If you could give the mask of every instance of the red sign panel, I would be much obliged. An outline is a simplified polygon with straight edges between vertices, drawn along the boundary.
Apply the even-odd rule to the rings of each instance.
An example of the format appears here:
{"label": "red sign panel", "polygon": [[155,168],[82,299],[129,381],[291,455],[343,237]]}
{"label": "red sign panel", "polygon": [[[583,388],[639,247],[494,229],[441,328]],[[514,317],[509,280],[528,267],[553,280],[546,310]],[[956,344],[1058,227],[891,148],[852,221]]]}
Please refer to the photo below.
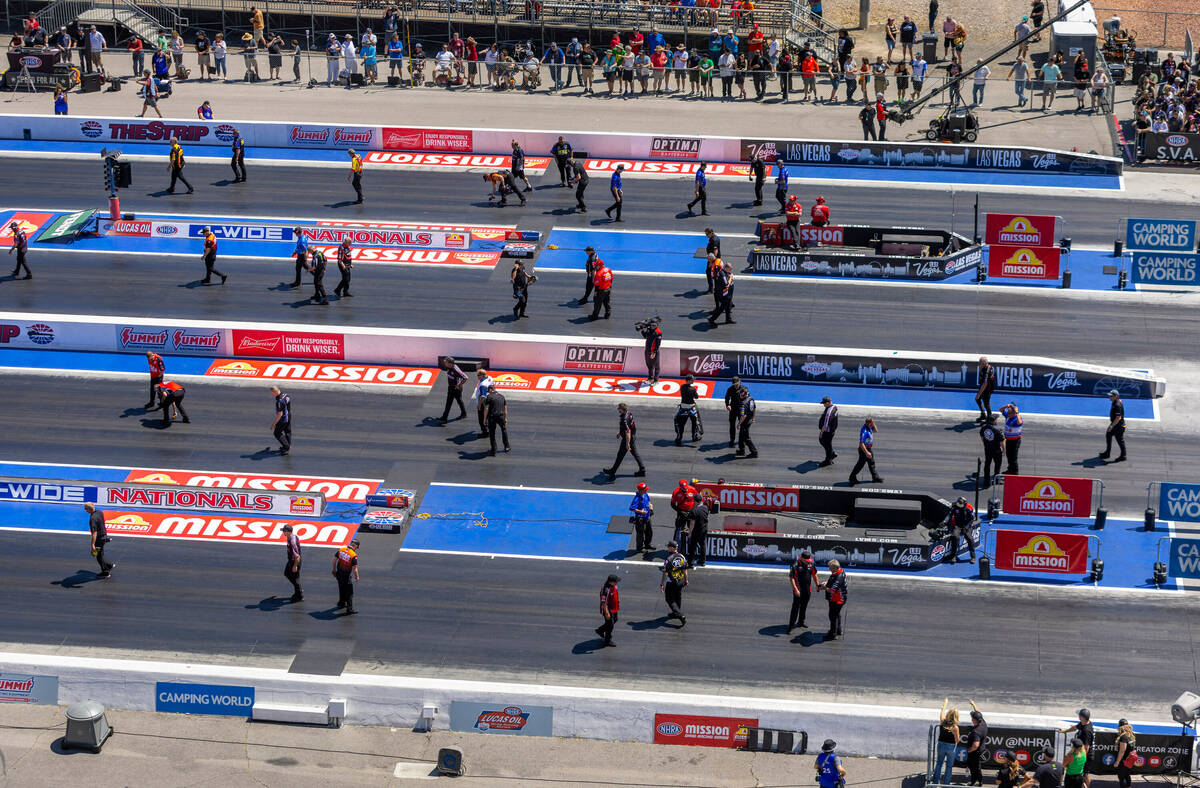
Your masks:
{"label": "red sign panel", "polygon": [[708,494],[719,500],[723,511],[798,512],[799,508],[799,489],[792,487],[778,487],[750,484],[698,482],[696,486],[701,495]]}
{"label": "red sign panel", "polygon": [[156,469],[131,469],[124,481],[132,483],[165,484],[176,484],[185,486],[239,489],[251,489],[323,493],[328,501],[351,502],[365,502],[367,495],[376,492],[380,483],[374,480],[332,477],[319,477],[260,475],[229,473]]}
{"label": "red sign panel", "polygon": [[1008,514],[1060,517],[1085,518],[1091,516],[1091,500],[1094,480],[1077,478],[1005,475],[1003,489],[1003,511]]}
{"label": "red sign panel", "polygon": [[388,150],[469,152],[473,151],[473,134],[472,130],[450,129],[428,129],[383,127],[382,147]]}
{"label": "red sign panel", "polygon": [[1057,280],[1060,275],[1060,263],[1061,253],[1059,247],[1047,247],[1039,248],[993,244],[989,248],[988,276],[995,278],[1011,278]]}
{"label": "red sign panel", "polygon": [[105,522],[107,530],[112,535],[186,539],[213,542],[242,543],[285,543],[286,535],[282,530],[285,525],[291,525],[296,536],[305,545],[323,547],[339,547],[347,543],[358,527],[351,523],[304,520],[291,520],[251,515],[237,515],[202,513],[166,513],[105,510]]}
{"label": "red sign panel", "polygon": [[[355,262],[404,263],[420,263],[438,265],[458,265],[488,267],[494,266],[502,256],[502,252],[472,251],[445,249],[420,249],[386,248],[356,246],[351,249],[351,259]],[[320,249],[330,259],[336,254],[338,247],[317,244],[313,248]]]}
{"label": "red sign panel", "polygon": [[392,385],[426,387],[431,386],[437,370],[424,368],[372,365],[339,364],[297,361],[278,361],[214,359],[204,374],[211,377],[264,379],[271,380],[312,380],[326,382],[366,383]]}
{"label": "red sign panel", "polygon": [[654,719],[654,742],[658,744],[666,744],[732,748],[744,745],[747,738],[746,727],[758,727],[758,718],[739,718],[711,716],[668,714],[657,713]]}
{"label": "red sign panel", "polygon": [[233,353],[238,356],[310,359],[344,359],[344,337],[340,334],[325,334],[304,332],[251,330],[233,329]]}
{"label": "red sign panel", "polygon": [[32,240],[34,233],[53,218],[55,214],[36,212],[15,212],[0,228],[0,246],[11,246],[14,233],[10,225],[15,222],[27,235],[28,239]]}
{"label": "red sign panel", "polygon": [[1083,534],[1053,533],[1005,529],[996,529],[995,569],[1028,572],[1044,572],[1082,574],[1088,572],[1088,537]]}
{"label": "red sign panel", "polygon": [[985,243],[1032,247],[1047,247],[1055,245],[1054,233],[1056,217],[1044,215],[1029,215],[986,213]]}
{"label": "red sign panel", "polygon": [[[684,381],[680,379],[661,379],[651,386],[646,384],[646,378],[630,377],[598,376],[575,373],[498,372],[492,371],[492,377],[499,390],[527,390],[562,393],[593,394],[606,394],[630,397],[678,398]],[[711,383],[697,380],[694,384],[700,398],[707,399],[713,397],[713,387]]]}

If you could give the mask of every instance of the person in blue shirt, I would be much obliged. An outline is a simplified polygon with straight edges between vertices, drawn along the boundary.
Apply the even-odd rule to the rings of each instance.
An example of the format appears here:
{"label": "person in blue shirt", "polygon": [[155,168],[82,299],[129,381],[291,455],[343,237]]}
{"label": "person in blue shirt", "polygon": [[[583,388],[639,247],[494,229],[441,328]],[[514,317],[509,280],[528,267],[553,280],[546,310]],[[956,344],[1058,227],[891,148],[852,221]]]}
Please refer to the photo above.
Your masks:
{"label": "person in blue shirt", "polygon": [[296,226],[293,230],[296,240],[296,244],[292,255],[296,258],[295,279],[291,286],[293,288],[300,288],[302,271],[307,270],[308,244],[308,239],[300,226]]}
{"label": "person in blue shirt", "polygon": [[653,506],[646,483],[638,483],[637,491],[629,507],[636,538],[636,551],[646,553],[656,549],[652,543],[652,527],[651,518],[653,514]]}
{"label": "person in blue shirt", "polygon": [[574,73],[576,80],[580,86],[584,86],[582,75],[582,71],[579,60],[583,48],[578,39],[573,37],[565,49],[565,54],[566,74],[564,87],[570,87],[572,82],[572,74]]}
{"label": "person in blue shirt", "polygon": [[548,49],[544,53],[542,60],[543,63],[549,64],[551,77],[553,81],[552,93],[562,89],[563,85],[562,73],[565,60],[565,53],[558,46],[556,42],[552,42]]}
{"label": "person in blue shirt", "polygon": [[235,177],[233,183],[242,183],[246,182],[246,172],[244,160],[245,154],[245,143],[239,132],[235,129],[233,133],[233,139],[231,143],[231,164]]}
{"label": "person in blue shirt", "polygon": [[729,29],[722,42],[725,49],[736,56],[738,53],[738,38],[734,33],[732,29]]}
{"label": "person in blue shirt", "polygon": [[623,202],[623,196],[621,174],[624,169],[624,164],[618,164],[610,180],[610,190],[614,198],[614,203],[606,209],[606,215],[612,220],[612,212],[616,210],[615,222],[622,222],[621,214]]}
{"label": "person in blue shirt", "polygon": [[68,106],[66,94],[60,86],[55,89],[54,102],[54,115],[68,115]]}
{"label": "person in blue shirt", "polygon": [[821,751],[817,756],[814,764],[817,774],[819,785],[823,788],[837,788],[844,785],[845,771],[839,756],[835,753],[837,743],[830,739],[825,739]]}
{"label": "person in blue shirt", "polygon": [[213,116],[212,109],[209,101],[205,100],[197,110],[197,115],[199,119],[206,120],[212,120]]}
{"label": "person in blue shirt", "polygon": [[702,210],[702,215],[709,215],[706,206],[706,198],[707,200],[706,187],[707,183],[706,172],[707,163],[703,161],[699,163],[698,168],[695,174],[694,195],[694,199],[688,203],[687,207],[689,215],[693,215],[693,208],[698,202]]}
{"label": "person in blue shirt", "polygon": [[651,33],[645,39],[646,51],[652,53],[656,51],[658,47],[663,47],[664,51],[668,47],[664,36],[657,31],[657,26],[651,28]]}
{"label": "person in blue shirt", "polygon": [[776,187],[775,196],[780,205],[780,213],[785,212],[788,195],[788,189],[789,173],[786,162],[782,158],[778,158],[774,164],[776,173],[775,183]]}
{"label": "person in blue shirt", "polygon": [[709,35],[708,48],[710,55],[715,61],[722,52],[724,45],[723,39],[718,30],[714,28]]}
{"label": "person in blue shirt", "polygon": [[404,46],[397,33],[393,33],[390,39],[387,43],[387,53],[389,61],[389,75],[402,76],[402,71]]}
{"label": "person in blue shirt", "polygon": [[152,64],[154,71],[155,77],[159,79],[167,79],[169,74],[169,61],[165,52],[159,49],[152,57]]}
{"label": "person in blue shirt", "polygon": [[871,481],[877,483],[884,480],[877,474],[873,449],[873,435],[877,430],[873,417],[868,416],[860,430],[860,440],[858,446],[858,459],[849,477],[849,485],[853,486],[858,483],[857,475],[864,466],[868,467],[872,477]]}

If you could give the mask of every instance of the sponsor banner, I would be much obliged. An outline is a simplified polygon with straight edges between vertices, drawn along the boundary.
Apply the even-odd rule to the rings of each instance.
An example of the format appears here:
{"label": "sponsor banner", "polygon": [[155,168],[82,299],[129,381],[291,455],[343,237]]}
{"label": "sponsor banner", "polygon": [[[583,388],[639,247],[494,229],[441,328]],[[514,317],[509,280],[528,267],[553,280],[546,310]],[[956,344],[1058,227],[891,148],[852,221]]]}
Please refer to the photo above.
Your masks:
{"label": "sponsor banner", "polygon": [[654,719],[653,741],[657,744],[666,744],[734,748],[745,745],[747,737],[747,728],[759,726],[758,718],[740,718],[716,716],[688,715],[656,713]]}
{"label": "sponsor banner", "polygon": [[105,510],[106,529],[111,536],[125,536],[195,540],[216,543],[284,544],[287,538],[282,529],[286,525],[291,525],[297,538],[308,547],[340,547],[346,544],[353,535],[358,526],[343,522],[247,517],[191,513],[175,514],[158,512]]}
{"label": "sponsor banner", "polygon": [[779,275],[860,278],[926,280],[941,280],[976,267],[982,259],[982,248],[974,246],[952,254],[934,258],[862,254],[823,248],[805,251],[790,251],[754,248],[750,254],[750,266],[753,273]]}
{"label": "sponsor banner", "polygon": [[1158,515],[1161,519],[1179,522],[1200,522],[1200,484],[1167,482],[1159,482],[1160,496],[1158,511]]}
{"label": "sponsor banner", "polygon": [[193,353],[201,355],[210,355],[223,352],[228,346],[225,330],[216,329],[207,331],[192,329],[152,326],[115,325],[114,329],[116,338],[117,350],[147,350],[159,352],[186,353]]}
{"label": "sponsor banner", "polygon": [[[848,384],[862,386],[909,387],[975,391],[978,387],[978,364],[944,359],[912,357],[900,359],[823,354],[715,350],[685,347],[680,350],[681,375],[692,374],[698,377],[728,379],[735,376],[752,380],[818,382],[824,384]],[[1113,376],[1096,371],[1069,370],[1043,365],[1015,365],[993,364],[996,371],[998,391],[1062,393],[1105,397],[1114,387],[1131,399],[1152,397],[1150,381]]]}
{"label": "sponsor banner", "polygon": [[1039,173],[1083,175],[1121,175],[1122,160],[1093,155],[1036,149],[993,146],[934,144],[923,142],[903,143],[887,141],[840,142],[789,140],[741,139],[740,144],[740,159],[747,162],[756,150],[768,161],[785,160],[789,165],[862,166],[893,169],[934,169],[1003,172],[1023,171]]}
{"label": "sponsor banner", "polygon": [[99,495],[98,488],[93,485],[49,482],[41,482],[29,479],[2,479],[0,483],[0,500],[46,503],[81,504],[89,502],[97,503]]}
{"label": "sponsor banner", "polygon": [[398,509],[408,508],[416,494],[415,491],[398,488],[386,488],[378,490],[375,494],[367,496],[366,503],[370,506],[377,506]]}
{"label": "sponsor banner", "polygon": [[[158,120],[150,121],[107,121],[90,119],[79,121],[79,134],[86,139],[124,140],[153,142],[169,142],[172,137],[176,137],[181,143],[206,141],[210,144],[224,144],[216,142],[213,127],[217,124],[208,124],[200,122],[178,122]],[[209,141],[210,136],[214,137],[214,141]]]}
{"label": "sponsor banner", "polygon": [[548,706],[502,703],[480,703],[456,700],[451,702],[450,715],[450,729],[456,731],[469,731],[493,734],[537,736],[553,736],[553,708]]}
{"label": "sponsor banner", "polygon": [[372,365],[330,364],[306,362],[220,359],[214,359],[204,375],[213,377],[282,380],[309,380],[327,382],[368,383],[429,388],[436,376],[437,369]]}
{"label": "sponsor banner", "polygon": [[1056,533],[1003,529],[993,529],[996,536],[994,565],[996,569],[1023,572],[1037,572],[1083,574],[1088,571],[1088,536],[1084,534]]}
{"label": "sponsor banner", "polygon": [[1133,251],[1131,255],[1131,281],[1136,284],[1152,284],[1186,286],[1196,286],[1200,284],[1197,278],[1197,272],[1200,268],[1200,254],[1147,252]]}
{"label": "sponsor banner", "polygon": [[98,230],[101,235],[106,236],[137,237],[151,237],[154,222],[146,220],[122,220],[114,222],[109,220],[101,220],[98,225]]}
{"label": "sponsor banner", "polygon": [[[1001,760],[1012,752],[1019,764],[1031,774],[1036,768],[1046,762],[1041,750],[1047,748],[1054,749],[1058,732],[1052,729],[1031,729],[989,726],[987,741],[984,745],[981,755],[981,767],[990,769],[1002,766]],[[956,761],[961,765],[965,765],[971,727],[965,724],[959,726],[960,742],[956,752]]]}
{"label": "sponsor banner", "polygon": [[1002,509],[1006,514],[1059,517],[1084,518],[1091,516],[1091,502],[1094,480],[1083,478],[1057,477],[1045,477],[1009,474],[1005,476]]}
{"label": "sponsor banner", "polygon": [[471,130],[457,129],[403,128],[383,127],[381,145],[385,150],[419,151],[440,151],[470,153],[473,149],[473,134]]}
{"label": "sponsor banner", "polygon": [[469,249],[471,244],[471,232],[456,231],[365,228],[338,228],[320,227],[302,229],[303,234],[312,242],[318,244],[339,244],[348,238],[354,244],[363,244],[371,246],[459,249]]}
{"label": "sponsor banner", "polygon": [[239,717],[251,717],[256,692],[253,687],[162,682],[156,682],[156,712],[234,716]]}
{"label": "sponsor banner", "polygon": [[1132,251],[1183,252],[1188,253],[1197,251],[1197,220],[1179,220],[1136,218],[1128,218],[1125,248]]}
{"label": "sponsor banner", "polygon": [[377,137],[375,128],[358,126],[328,126],[292,125],[287,128],[288,145],[294,147],[343,148],[358,148],[367,149],[373,147]]}
{"label": "sponsor banner", "polygon": [[[1173,734],[1159,734],[1137,733],[1134,751],[1138,756],[1136,763],[1129,771],[1133,774],[1175,774],[1190,772],[1196,737]],[[1116,731],[1096,730],[1090,766],[1090,774],[1116,774],[1118,765],[1117,758],[1119,748]]]}
{"label": "sponsor banner", "polygon": [[1049,280],[1057,280],[1060,276],[1060,249],[1056,247],[1023,247],[994,244],[989,247],[988,277],[997,278],[1011,278]]}
{"label": "sponsor banner", "polygon": [[1138,147],[1140,157],[1193,164],[1200,161],[1200,134],[1149,132],[1139,132]]}
{"label": "sponsor banner", "polygon": [[698,483],[699,493],[710,495],[720,501],[722,511],[750,511],[799,512],[799,490],[795,487],[778,487],[753,484],[719,483]]}
{"label": "sponsor banner", "polygon": [[[646,386],[646,378],[596,376],[570,373],[506,372],[492,372],[493,379],[500,390],[525,390],[546,392],[588,394],[607,394],[632,397],[677,398],[684,382],[682,379],[661,379],[652,386]],[[695,386],[701,399],[708,399],[713,397],[713,385],[704,381],[695,381]]]}
{"label": "sponsor banner", "polygon": [[361,528],[367,531],[385,533],[401,533],[407,517],[407,512],[388,509],[379,509],[377,510],[369,510],[365,513],[361,522]]}
{"label": "sponsor banner", "polygon": [[44,705],[58,705],[58,676],[18,674],[0,672],[0,703]]}
{"label": "sponsor banner", "polygon": [[186,223],[163,221],[153,221],[151,229],[151,237],[162,238],[181,238],[188,237],[190,233],[190,225]]}
{"label": "sponsor banner", "polygon": [[160,485],[170,484],[191,487],[286,491],[320,493],[328,501],[361,503],[380,486],[377,480],[329,477],[263,475],[242,475],[217,472],[151,469],[131,469],[124,481]]}
{"label": "sponsor banner", "polygon": [[284,330],[274,331],[232,329],[233,355],[238,356],[269,357],[309,359],[343,359],[345,355],[345,340],[343,335],[288,331]]}
{"label": "sponsor banner", "polygon": [[523,234],[512,226],[433,224],[375,221],[349,221],[323,220],[316,223],[319,228],[331,227],[360,229],[393,228],[412,230],[427,230],[451,232],[468,233],[476,240],[502,241],[507,240],[521,240]]}
{"label": "sponsor banner", "polygon": [[39,230],[56,216],[52,213],[17,211],[7,218],[0,229],[0,246],[11,246],[14,232],[11,228],[11,223],[16,223],[20,229],[25,232],[28,240],[32,241]]}
{"label": "sponsor banner", "polygon": [[701,139],[691,138],[652,136],[650,143],[649,155],[651,159],[684,159],[695,160],[700,158]]}
{"label": "sponsor banner", "polygon": [[187,224],[187,237],[201,239],[205,237],[204,229],[208,227],[217,239],[247,241],[289,242],[294,240],[293,228],[281,225],[265,225],[202,223]]}
{"label": "sponsor banner", "polygon": [[585,345],[566,345],[564,355],[563,370],[571,371],[576,370],[585,371],[620,372],[624,371],[629,348],[624,347]]}
{"label": "sponsor banner", "polygon": [[[353,247],[351,257],[354,262],[410,263],[491,267],[500,260],[502,253],[497,251],[467,251],[432,249],[411,249],[364,247]],[[322,250],[330,260],[334,259],[338,247],[334,245],[326,246],[318,245],[314,247]]]}
{"label": "sponsor banner", "polygon": [[159,487],[128,483],[124,485],[114,484],[97,485],[97,503],[102,506],[180,510],[203,512],[234,512],[281,516],[321,516],[325,510],[325,498],[321,493],[262,491],[241,492],[210,488],[173,486]]}
{"label": "sponsor banner", "polygon": [[[364,164],[380,164],[405,165],[457,170],[484,168],[489,169],[499,169],[508,168],[511,163],[510,155],[497,155],[454,153],[418,153],[375,151],[365,153]],[[535,174],[543,172],[551,161],[548,157],[526,157],[525,166],[527,174]]]}
{"label": "sponsor banner", "polygon": [[[710,531],[707,540],[708,555],[712,560],[771,565],[790,565],[802,551],[809,551],[818,563],[823,564],[836,558],[844,567],[866,567],[905,571],[919,571],[927,569],[945,559],[952,548],[947,537],[930,542],[914,540],[904,536],[850,537],[822,534],[767,534],[750,532]],[[972,530],[971,537],[978,548],[978,527]]]}
{"label": "sponsor banner", "polygon": [[[679,161],[637,161],[629,159],[614,159],[590,158],[584,161],[585,169],[590,173],[612,173],[620,163],[626,166],[623,174],[653,174],[694,175],[698,167],[698,163]],[[749,165],[715,162],[709,162],[705,173],[709,177],[747,177],[750,173]]]}
{"label": "sponsor banner", "polygon": [[1170,539],[1169,573],[1170,577],[1185,578],[1200,578],[1200,539],[1178,538]]}
{"label": "sponsor banner", "polygon": [[984,242],[989,245],[996,244],[1024,247],[1048,247],[1055,246],[1055,231],[1056,217],[1049,215],[986,213]]}

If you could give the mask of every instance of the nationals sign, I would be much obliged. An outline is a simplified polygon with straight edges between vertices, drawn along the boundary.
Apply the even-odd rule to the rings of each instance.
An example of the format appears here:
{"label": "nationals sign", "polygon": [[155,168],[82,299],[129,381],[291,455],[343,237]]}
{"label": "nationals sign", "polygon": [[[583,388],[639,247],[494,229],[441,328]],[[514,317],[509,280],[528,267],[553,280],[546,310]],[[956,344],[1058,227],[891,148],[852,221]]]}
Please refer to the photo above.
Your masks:
{"label": "nationals sign", "polygon": [[995,569],[1028,572],[1075,573],[1082,574],[1088,571],[1088,536],[1083,534],[1051,533],[1003,529],[996,529]]}
{"label": "nationals sign", "polygon": [[364,502],[367,496],[378,489],[380,482],[376,480],[334,477],[322,477],[259,475],[171,469],[130,469],[125,481],[159,485],[170,484],[198,487],[259,490],[270,490],[321,493],[327,500],[343,502]]}
{"label": "nationals sign", "polygon": [[1061,252],[1058,247],[1032,247],[996,244],[989,246],[988,276],[995,278],[1010,278],[1056,280],[1060,277],[1060,260]]}
{"label": "nationals sign", "polygon": [[750,484],[712,483],[698,482],[696,486],[701,495],[710,495],[720,501],[722,510],[735,511],[799,512],[799,489],[792,487],[772,487]]}
{"label": "nationals sign", "polygon": [[1018,246],[1047,247],[1055,245],[1054,234],[1056,217],[1044,215],[1026,215],[986,213],[985,243]]}
{"label": "nationals sign", "polygon": [[1003,510],[1007,514],[1060,517],[1083,518],[1091,516],[1091,502],[1094,479],[1008,475],[1004,477]]}
{"label": "nationals sign", "polygon": [[748,727],[758,727],[758,718],[739,718],[711,716],[668,714],[657,713],[654,719],[654,742],[658,744],[667,744],[735,748],[746,743]]}

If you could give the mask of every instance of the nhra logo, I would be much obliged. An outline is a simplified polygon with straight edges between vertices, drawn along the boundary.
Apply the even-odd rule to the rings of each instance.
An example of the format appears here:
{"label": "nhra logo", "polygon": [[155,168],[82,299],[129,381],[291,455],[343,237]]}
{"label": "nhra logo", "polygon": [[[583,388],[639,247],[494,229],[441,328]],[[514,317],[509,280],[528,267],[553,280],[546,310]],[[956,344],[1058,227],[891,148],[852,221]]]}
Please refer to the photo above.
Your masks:
{"label": "nhra logo", "polygon": [[1065,551],[1061,550],[1051,536],[1039,535],[1030,539],[1025,546],[1018,548],[1013,557],[1013,563],[1014,569],[1028,568],[1041,569],[1048,569],[1056,571],[1068,571],[1069,559]]}
{"label": "nhra logo", "polygon": [[1168,145],[1175,146],[1184,146],[1188,144],[1188,139],[1185,135],[1174,135],[1166,136],[1165,140]]}
{"label": "nhra logo", "polygon": [[92,138],[99,138],[103,133],[103,127],[100,122],[93,120],[83,121],[80,127],[81,132],[85,137]]}
{"label": "nhra logo", "polygon": [[207,334],[192,334],[182,329],[177,329],[172,336],[173,345],[175,349],[215,349],[219,346],[222,334],[218,331]]}
{"label": "nhra logo", "polygon": [[403,524],[405,517],[404,513],[401,512],[382,510],[375,510],[367,513],[364,518],[364,523],[375,525],[394,525]]}
{"label": "nhra logo", "polygon": [[232,126],[227,124],[223,124],[216,127],[214,131],[215,137],[222,142],[232,142],[238,135],[238,130]]}
{"label": "nhra logo", "polygon": [[930,553],[930,560],[933,562],[938,562],[944,557],[947,551],[947,546],[944,544],[938,544],[933,547]]}
{"label": "nhra logo", "polygon": [[40,345],[46,345],[50,344],[54,341],[55,337],[53,329],[49,325],[41,323],[33,323],[26,332],[29,339],[34,343]]}
{"label": "nhra logo", "polygon": [[22,66],[33,69],[36,69],[41,67],[43,63],[42,58],[30,55],[21,58],[19,62],[20,62]]}
{"label": "nhra logo", "polygon": [[179,226],[172,224],[154,224],[154,234],[162,236],[171,236],[177,234],[179,231]]}
{"label": "nhra logo", "polygon": [[120,334],[120,342],[123,348],[164,348],[167,342],[168,331],[164,330],[157,332],[145,331],[130,327],[124,327]]}
{"label": "nhra logo", "polygon": [[482,731],[486,731],[490,729],[499,730],[517,731],[522,729],[528,721],[529,713],[523,711],[521,707],[511,706],[499,711],[484,711],[479,714],[474,727]]}
{"label": "nhra logo", "polygon": [[1043,246],[1042,233],[1036,228],[1031,220],[1025,217],[1014,217],[999,233],[999,242],[1003,244]]}
{"label": "nhra logo", "polygon": [[683,732],[683,728],[680,724],[672,722],[664,722],[656,725],[656,730],[660,735],[670,737],[678,736]]}
{"label": "nhra logo", "polygon": [[1039,482],[1028,492],[1021,499],[1019,514],[1073,514],[1075,507],[1074,499],[1064,491],[1059,483],[1051,479],[1047,479]]}
{"label": "nhra logo", "polygon": [[[1046,263],[1038,257],[1033,249],[1023,248],[1018,250],[1002,264],[1002,276],[1011,277],[1044,276],[1046,269]],[[1003,230],[1000,238],[1006,237]]]}

